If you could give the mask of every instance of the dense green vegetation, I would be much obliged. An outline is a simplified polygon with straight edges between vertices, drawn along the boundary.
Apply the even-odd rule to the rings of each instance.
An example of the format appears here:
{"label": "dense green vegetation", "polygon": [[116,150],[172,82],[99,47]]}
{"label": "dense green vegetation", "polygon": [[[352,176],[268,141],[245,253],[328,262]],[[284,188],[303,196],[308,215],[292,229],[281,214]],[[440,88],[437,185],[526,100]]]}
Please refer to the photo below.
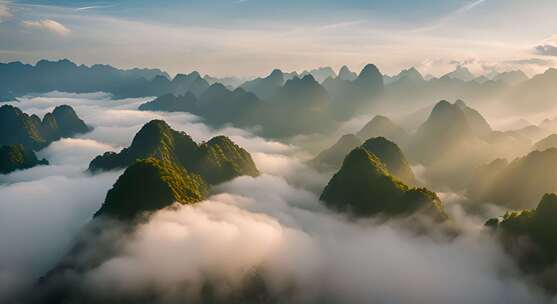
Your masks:
{"label": "dense green vegetation", "polygon": [[135,136],[130,147],[123,149],[120,153],[108,152],[95,158],[89,165],[89,170],[93,172],[123,168],[133,164],[136,160],[151,157],[180,166],[186,170],[200,175],[211,184],[220,183],[241,175],[257,176],[259,173],[249,153],[224,136],[218,136],[200,145],[196,143],[185,133],[174,130],[165,122],[161,120],[152,120],[143,126]]}
{"label": "dense green vegetation", "polygon": [[198,157],[196,163],[193,167],[193,171],[201,175],[210,184],[217,184],[234,178],[242,175],[255,176],[260,175],[249,153],[233,142],[228,137],[222,136],[217,136],[207,142],[200,145],[197,153]]}
{"label": "dense green vegetation", "polygon": [[[557,229],[557,194],[545,194],[535,209],[508,212],[501,218],[494,218],[486,222],[486,226],[490,227],[496,231],[505,248],[518,260],[519,264],[525,271],[533,273],[542,273],[551,269],[551,266],[557,262]],[[557,284],[549,277],[545,278],[542,274],[541,279],[543,285],[553,290],[557,290]]]}
{"label": "dense green vegetation", "polygon": [[43,148],[51,142],[64,137],[70,137],[80,133],[84,133],[91,130],[77,115],[71,106],[63,105],[56,107],[52,113],[45,114],[42,121],[35,115],[29,115],[23,112],[19,108],[9,105],[0,106],[0,145],[23,144],[27,149],[37,150]]}
{"label": "dense green vegetation", "polygon": [[435,193],[423,188],[411,188],[393,176],[389,174],[384,164],[374,155],[362,148],[356,148],[346,157],[341,168],[333,177],[325,188],[320,198],[331,208],[349,213],[356,216],[369,216],[380,214],[389,216],[404,215],[409,215],[420,210],[436,219],[442,220],[446,219],[442,204]]}
{"label": "dense green vegetation", "polygon": [[6,174],[12,172],[16,170],[27,169],[39,165],[48,165],[48,161],[44,159],[40,160],[38,159],[33,151],[25,148],[22,144],[18,144],[16,145],[10,145],[0,146],[0,174]]}
{"label": "dense green vegetation", "polygon": [[121,219],[128,219],[133,218],[144,212],[160,210],[171,205],[175,202],[183,204],[190,204],[200,201],[205,198],[208,192],[208,186],[200,176],[186,172],[183,168],[168,161],[151,157],[136,162],[126,169],[108,193],[104,203],[94,216],[107,215]]}
{"label": "dense green vegetation", "polygon": [[396,144],[383,137],[375,137],[367,140],[361,147],[365,149],[370,153],[374,155],[384,163],[389,173],[395,176],[406,184],[415,184],[416,180],[409,163],[400,149]]}
{"label": "dense green vegetation", "polygon": [[416,180],[412,171],[409,163],[400,148],[393,142],[383,137],[371,138],[364,142],[357,136],[352,134],[348,134],[341,137],[341,139],[331,147],[318,154],[310,163],[313,166],[322,171],[334,170],[338,170],[341,166],[347,154],[355,148],[360,146],[376,157],[386,165],[388,172],[408,184],[415,184]]}
{"label": "dense green vegetation", "polygon": [[96,215],[108,215],[120,218],[132,218],[144,212],[153,211],[169,206],[174,202],[187,203],[198,202],[206,197],[210,185],[221,183],[242,175],[257,176],[259,173],[249,153],[224,136],[217,136],[199,146],[188,134],[174,130],[165,122],[161,120],[152,120],[143,126],[135,136],[130,147],[123,149],[120,153],[108,152],[95,158],[90,164],[89,171],[94,172],[128,167],[107,195],[104,205]]}

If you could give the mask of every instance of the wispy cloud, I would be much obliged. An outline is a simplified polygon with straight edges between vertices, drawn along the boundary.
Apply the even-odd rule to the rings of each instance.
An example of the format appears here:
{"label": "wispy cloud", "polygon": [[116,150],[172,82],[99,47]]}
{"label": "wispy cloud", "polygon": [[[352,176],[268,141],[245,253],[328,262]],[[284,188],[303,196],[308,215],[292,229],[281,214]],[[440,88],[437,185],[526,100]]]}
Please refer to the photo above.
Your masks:
{"label": "wispy cloud", "polygon": [[354,26],[359,25],[365,23],[365,20],[357,20],[353,21],[350,21],[334,23],[325,25],[320,27],[319,29],[322,30],[330,30],[334,29],[345,28]]}
{"label": "wispy cloud", "polygon": [[53,33],[60,36],[66,36],[70,35],[72,31],[68,28],[62,24],[56,21],[49,19],[42,19],[44,20],[30,21],[23,21],[22,24],[25,28],[41,30]]}
{"label": "wispy cloud", "polygon": [[74,9],[77,11],[83,11],[99,9],[111,8],[117,6],[115,5],[97,5],[93,6],[87,6],[81,7]]}
{"label": "wispy cloud", "polygon": [[478,6],[487,1],[488,0],[477,0],[463,6],[459,9],[452,13],[451,15],[460,15],[465,13],[473,9]]}
{"label": "wispy cloud", "polygon": [[555,61],[537,58],[529,58],[527,59],[508,60],[504,62],[506,63],[518,65],[529,65],[548,66],[553,66]]}
{"label": "wispy cloud", "polygon": [[12,17],[12,14],[8,5],[8,3],[0,1],[0,22],[2,22],[11,17]]}
{"label": "wispy cloud", "polygon": [[475,1],[468,3],[449,13],[443,16],[433,23],[416,29],[411,32],[424,32],[434,30],[440,28],[444,25],[453,20],[466,14],[475,8],[487,1],[488,0],[475,0]]}

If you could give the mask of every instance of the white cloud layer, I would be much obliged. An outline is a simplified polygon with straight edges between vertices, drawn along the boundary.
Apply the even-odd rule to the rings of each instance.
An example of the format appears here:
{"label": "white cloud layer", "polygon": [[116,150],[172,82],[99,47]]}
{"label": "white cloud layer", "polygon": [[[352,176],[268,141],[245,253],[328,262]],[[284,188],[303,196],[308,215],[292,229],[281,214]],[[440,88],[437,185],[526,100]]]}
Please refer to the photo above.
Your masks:
{"label": "white cloud layer", "polygon": [[46,31],[61,36],[68,36],[73,32],[69,28],[62,24],[54,20],[48,19],[41,19],[43,20],[31,21],[23,21],[22,26],[26,28],[31,29]]}
{"label": "white cloud layer", "polygon": [[[143,124],[152,119],[164,119],[175,128],[186,132],[199,141],[221,134],[228,135],[250,151],[263,175],[257,178],[241,177],[215,188],[213,196],[199,204],[160,211],[130,234],[117,234],[118,250],[101,264],[76,279],[96,295],[117,295],[125,297],[147,290],[155,292],[153,302],[169,303],[198,295],[198,288],[207,280],[215,280],[230,290],[242,285],[253,273],[258,272],[273,294],[286,295],[299,302],[364,303],[540,303],[548,300],[521,276],[495,240],[482,232],[482,221],[472,218],[455,204],[449,209],[464,232],[454,239],[439,235],[417,235],[407,229],[406,223],[394,222],[382,224],[371,221],[353,221],[327,210],[318,200],[318,195],[328,178],[310,169],[296,157],[296,147],[258,138],[246,131],[233,128],[214,130],[203,124],[198,117],[184,113],[139,112],[135,109],[144,99],[112,100],[105,94],[69,94],[53,93],[45,96],[23,98],[16,105],[26,112],[42,115],[60,104],[70,104],[94,130],[75,139],[65,139],[53,143],[38,153],[51,161],[51,165],[16,172],[0,177],[0,300],[6,299],[16,291],[23,291],[55,264],[100,205],[120,172],[91,176],[82,172],[95,155],[129,145],[133,136]],[[457,204],[458,198],[447,194],[447,198]],[[103,248],[89,248],[97,252]]]}

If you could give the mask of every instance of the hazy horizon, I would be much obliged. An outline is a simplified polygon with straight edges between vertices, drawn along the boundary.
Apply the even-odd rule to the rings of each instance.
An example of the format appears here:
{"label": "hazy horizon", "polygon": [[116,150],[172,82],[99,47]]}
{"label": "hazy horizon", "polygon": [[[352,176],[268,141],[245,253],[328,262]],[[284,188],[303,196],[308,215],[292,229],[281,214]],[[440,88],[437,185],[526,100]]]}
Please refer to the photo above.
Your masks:
{"label": "hazy horizon", "polygon": [[[417,68],[425,75],[439,76],[462,64],[477,74],[484,74],[494,70],[501,71],[520,69],[531,75],[554,66],[557,53],[557,39],[553,30],[557,24],[551,13],[557,9],[557,3],[548,0],[537,1],[535,6],[520,0],[509,1],[493,0],[410,1],[400,0],[387,3],[380,1],[283,1],[279,2],[246,0],[216,1],[171,1],[152,3],[147,1],[4,1],[0,2],[0,61],[24,60],[31,63],[43,58],[52,59],[66,58],[84,64],[104,63],[124,68],[139,67],[160,68],[172,74],[195,70],[214,76],[262,76],[277,67],[285,71],[300,71],[328,65],[337,70],[344,64],[357,71],[368,63],[375,63],[388,75],[413,66]],[[516,26],[517,22],[528,26]]]}

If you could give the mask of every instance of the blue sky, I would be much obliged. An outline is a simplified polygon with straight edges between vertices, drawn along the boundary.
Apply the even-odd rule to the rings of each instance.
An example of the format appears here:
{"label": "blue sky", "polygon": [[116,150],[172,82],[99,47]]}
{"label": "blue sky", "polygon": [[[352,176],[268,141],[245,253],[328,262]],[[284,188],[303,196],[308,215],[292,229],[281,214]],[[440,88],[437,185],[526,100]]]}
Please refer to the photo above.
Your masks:
{"label": "blue sky", "polygon": [[69,1],[65,0],[45,1],[0,1],[0,61],[20,60],[32,63],[41,58],[68,58],[83,64],[107,63],[122,67],[159,67],[173,73],[195,70],[216,75],[262,75],[277,67],[286,70],[299,70],[328,65],[338,69],[344,63],[356,71],[368,62],[375,63],[387,74],[415,65],[423,72],[438,75],[453,68],[460,63],[479,73],[520,68],[530,73],[539,72],[554,65],[557,53],[557,1],[549,0],[526,1],[522,0],[401,0],[379,1],[302,0],[264,1],[252,0],[160,1],[132,0],[112,1]]}

